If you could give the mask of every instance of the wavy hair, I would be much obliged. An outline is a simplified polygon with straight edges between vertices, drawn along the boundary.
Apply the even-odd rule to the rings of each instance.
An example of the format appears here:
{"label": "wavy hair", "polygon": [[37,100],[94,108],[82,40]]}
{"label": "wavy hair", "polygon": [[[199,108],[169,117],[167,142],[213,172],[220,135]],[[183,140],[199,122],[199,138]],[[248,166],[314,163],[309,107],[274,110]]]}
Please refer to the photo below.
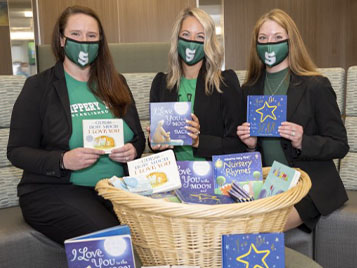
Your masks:
{"label": "wavy hair", "polygon": [[247,79],[243,85],[251,85],[257,82],[263,71],[265,66],[260,59],[257,53],[256,45],[260,29],[265,22],[269,20],[273,21],[280,25],[287,33],[289,40],[289,53],[288,55],[290,71],[297,75],[303,76],[322,75],[316,70],[316,66],[309,55],[298,29],[295,23],[287,13],[280,9],[273,9],[259,18],[253,30],[249,58]]}
{"label": "wavy hair", "polygon": [[92,9],[81,6],[72,6],[66,8],[59,17],[55,25],[52,36],[52,49],[57,61],[64,62],[65,56],[64,48],[61,45],[60,40],[64,37],[64,33],[69,17],[76,14],[82,14],[87,15],[95,19],[98,25],[100,35],[98,55],[95,61],[90,66],[90,74],[88,82],[88,86],[93,93],[105,103],[113,114],[118,117],[122,117],[126,112],[128,107],[131,102],[131,97],[127,86],[116,70],[110,53],[103,27],[97,14]]}
{"label": "wavy hair", "polygon": [[205,56],[203,66],[205,73],[205,91],[206,95],[212,94],[215,87],[219,93],[220,91],[220,83],[222,79],[221,71],[221,67],[223,63],[223,50],[217,39],[215,32],[215,25],[211,17],[204,11],[198,8],[187,8],[180,12],[174,24],[171,39],[171,45],[168,57],[168,67],[167,84],[169,89],[171,90],[176,86],[178,90],[180,83],[180,79],[183,73],[181,60],[178,54],[178,50],[177,50],[179,34],[184,20],[189,16],[195,17],[202,25],[204,29],[205,38],[204,41],[204,48]]}

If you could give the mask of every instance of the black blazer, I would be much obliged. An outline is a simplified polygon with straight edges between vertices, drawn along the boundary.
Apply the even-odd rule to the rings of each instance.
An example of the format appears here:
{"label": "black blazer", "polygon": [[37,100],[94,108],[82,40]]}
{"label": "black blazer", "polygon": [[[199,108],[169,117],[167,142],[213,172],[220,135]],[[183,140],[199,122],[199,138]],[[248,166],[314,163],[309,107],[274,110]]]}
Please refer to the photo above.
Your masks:
{"label": "black blazer", "polygon": [[[345,189],[338,172],[332,159],[343,158],[349,150],[346,130],[342,121],[340,111],[336,102],[336,95],[328,79],[321,76],[296,76],[292,72],[289,87],[287,93],[287,121],[301,125],[304,130],[301,153],[293,148],[289,140],[281,138],[281,145],[290,166],[300,168],[309,174],[312,184],[312,188],[308,193],[319,211],[323,215],[327,215],[344,204],[348,199]],[[242,87],[245,100],[247,95],[264,95],[264,82],[265,72],[255,85]],[[260,149],[259,142],[258,138],[258,146]]]}
{"label": "black blazer", "polygon": [[[193,152],[195,156],[204,157],[209,159],[214,155],[237,153],[245,151],[245,147],[237,137],[236,132],[236,128],[245,121],[243,109],[244,101],[238,79],[234,71],[228,70],[222,72],[223,82],[221,86],[222,93],[218,93],[215,88],[212,95],[206,96],[204,88],[204,70],[202,68],[197,79],[196,91],[194,103],[194,114],[199,118],[200,128],[199,144],[198,148],[193,148]],[[151,87],[150,96],[150,102],[171,102],[178,101],[178,90],[176,87],[171,90],[167,89],[166,80],[167,75],[163,73],[158,73],[154,79]]]}
{"label": "black blazer", "polygon": [[[70,183],[70,171],[61,172],[59,164],[60,158],[62,153],[69,150],[69,142],[72,132],[72,123],[69,100],[63,66],[63,62],[57,62],[55,66],[37,75],[28,78],[18,98],[15,103],[12,114],[9,139],[7,150],[7,156],[13,165],[24,170],[22,179],[19,185],[18,191],[19,195],[38,189],[40,185],[47,184]],[[134,137],[131,142],[136,149],[137,153],[137,157],[140,157],[145,147],[145,138],[140,123],[134,101],[129,105],[127,113],[123,116],[123,120],[127,123],[134,133]]]}

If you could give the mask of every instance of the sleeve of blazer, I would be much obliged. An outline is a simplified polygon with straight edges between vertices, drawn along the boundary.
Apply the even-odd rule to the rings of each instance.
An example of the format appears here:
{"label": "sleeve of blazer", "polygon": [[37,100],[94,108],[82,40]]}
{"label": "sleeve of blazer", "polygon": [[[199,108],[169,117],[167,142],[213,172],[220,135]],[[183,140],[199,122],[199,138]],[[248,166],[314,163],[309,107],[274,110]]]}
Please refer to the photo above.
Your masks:
{"label": "sleeve of blazer", "polygon": [[134,138],[129,142],[132,143],[136,150],[137,154],[137,158],[140,158],[145,148],[145,136],[141,126],[140,121],[136,107],[134,98],[130,89],[126,81],[125,77],[121,75],[121,77],[125,83],[129,91],[132,101],[128,108],[127,114],[125,116],[125,120],[130,123],[131,128],[134,133]]}
{"label": "sleeve of blazer", "polygon": [[315,159],[320,160],[328,160],[336,158],[343,158],[347,153],[349,149],[346,130],[342,121],[340,112],[336,100],[336,95],[328,79],[324,77],[317,77],[316,81],[317,81],[316,85],[310,85],[311,95],[311,99],[314,110],[314,121],[315,119],[317,129],[314,135],[311,135],[304,133],[302,143],[302,152],[299,158]]}
{"label": "sleeve of blazer", "polygon": [[[221,114],[223,128],[223,136],[216,136],[204,134],[201,133],[199,139],[199,145],[197,149],[194,149],[194,154],[201,157],[212,157],[212,155],[245,152],[245,147],[238,137],[236,133],[237,126],[245,122],[245,118],[243,93],[237,76],[233,70],[228,70],[223,73],[223,83],[221,83],[221,87],[222,93],[220,94],[221,100],[220,107],[220,111],[213,111]],[[207,116],[212,113],[209,110]],[[217,116],[216,114],[211,116]]]}
{"label": "sleeve of blazer", "polygon": [[43,138],[43,127],[41,115],[42,102],[44,82],[40,80],[38,75],[27,79],[21,92],[14,105],[11,118],[9,140],[7,150],[7,156],[10,162],[15,166],[24,170],[25,171],[43,175],[61,177],[62,173],[60,170],[59,163],[62,151],[56,150],[45,150],[41,148],[41,141]]}
{"label": "sleeve of blazer", "polygon": [[150,102],[157,102],[164,101],[161,96],[163,90],[166,90],[166,75],[163,73],[161,72],[157,74],[153,80],[150,91]]}

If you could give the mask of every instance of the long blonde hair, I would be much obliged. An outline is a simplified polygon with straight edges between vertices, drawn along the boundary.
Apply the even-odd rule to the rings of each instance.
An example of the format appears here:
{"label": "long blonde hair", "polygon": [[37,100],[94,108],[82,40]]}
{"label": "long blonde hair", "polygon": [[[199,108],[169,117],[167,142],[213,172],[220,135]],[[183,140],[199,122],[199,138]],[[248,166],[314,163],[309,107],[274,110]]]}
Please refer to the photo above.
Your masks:
{"label": "long blonde hair", "polygon": [[289,53],[288,55],[290,71],[300,76],[321,75],[316,69],[316,66],[309,55],[303,41],[296,24],[288,14],[282,10],[278,9],[273,9],[259,18],[253,30],[251,44],[247,78],[244,85],[251,85],[257,82],[263,71],[265,66],[260,59],[257,53],[256,46],[257,40],[261,26],[268,20],[274,21],[286,30],[289,40]]}
{"label": "long blonde hair", "polygon": [[215,32],[215,25],[211,17],[204,11],[198,8],[188,8],[181,11],[178,16],[174,25],[171,40],[171,45],[168,57],[168,65],[167,86],[171,91],[176,85],[179,90],[180,80],[182,73],[181,59],[179,57],[177,49],[179,35],[183,21],[189,16],[195,17],[203,26],[205,35],[204,46],[205,57],[204,62],[205,66],[202,66],[206,69],[205,80],[205,91],[206,95],[212,94],[215,87],[219,93],[220,91],[220,83],[222,79],[221,72],[221,67],[223,63],[223,50],[217,39]]}

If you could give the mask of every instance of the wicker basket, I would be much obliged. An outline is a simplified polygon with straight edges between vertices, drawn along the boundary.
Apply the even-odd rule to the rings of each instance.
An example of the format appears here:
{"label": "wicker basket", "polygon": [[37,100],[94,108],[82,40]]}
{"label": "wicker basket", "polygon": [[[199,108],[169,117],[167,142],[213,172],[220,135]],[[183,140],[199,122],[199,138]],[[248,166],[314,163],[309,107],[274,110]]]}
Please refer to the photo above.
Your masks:
{"label": "wicker basket", "polygon": [[[106,179],[99,181],[96,188],[101,196],[112,201],[116,213],[121,223],[129,225],[132,233],[134,247],[144,265],[198,265],[202,268],[208,268],[221,267],[221,234],[268,232],[282,232],[292,206],[303,198],[308,192],[311,186],[311,182],[308,175],[300,169],[301,175],[298,185],[285,192],[274,196],[245,203],[214,205],[198,205],[174,203],[168,202],[158,199],[153,199],[117,189],[111,186]],[[263,168],[264,178],[268,173],[270,168]]]}

